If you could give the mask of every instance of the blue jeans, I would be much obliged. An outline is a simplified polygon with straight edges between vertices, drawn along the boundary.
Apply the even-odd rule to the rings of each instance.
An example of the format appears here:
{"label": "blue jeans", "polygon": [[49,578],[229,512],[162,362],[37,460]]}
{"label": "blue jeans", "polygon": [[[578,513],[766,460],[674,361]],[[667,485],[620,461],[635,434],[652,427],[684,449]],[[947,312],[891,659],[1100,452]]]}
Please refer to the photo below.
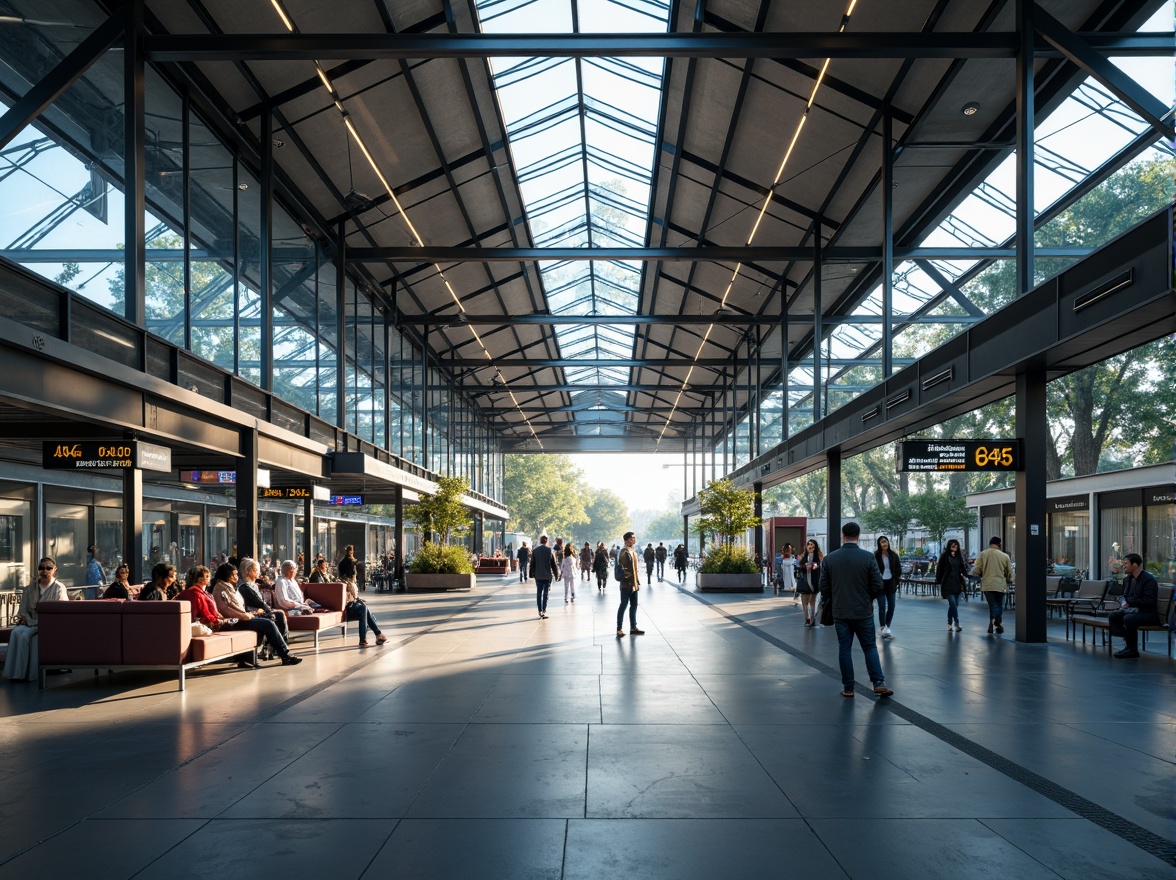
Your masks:
{"label": "blue jeans", "polygon": [[958,606],[959,593],[952,593],[947,595],[948,605],[948,615],[947,620],[948,624],[952,624],[959,625]]}
{"label": "blue jeans", "polygon": [[879,626],[889,626],[893,619],[897,586],[897,581],[893,579],[883,582],[884,592],[877,597],[879,612]]}
{"label": "blue jeans", "polygon": [[638,591],[631,588],[621,587],[620,592],[620,603],[617,614],[617,630],[622,629],[624,614],[627,605],[629,609],[630,623],[630,628],[637,628],[637,623],[636,619],[638,603]]}
{"label": "blue jeans", "polygon": [[377,637],[383,635],[367,605],[356,602],[349,602],[345,609],[347,620],[358,622],[360,641],[366,641],[369,627]]}
{"label": "blue jeans", "polygon": [[536,579],[537,597],[537,602],[538,612],[541,614],[545,613],[548,601],[548,597],[551,580],[542,580]]}
{"label": "blue jeans", "polygon": [[528,579],[527,563],[523,561],[520,561],[518,566],[519,576],[519,582],[526,582]]}
{"label": "blue jeans", "polygon": [[988,603],[990,611],[990,615],[994,623],[998,625],[1002,625],[1004,594],[992,591],[988,591],[983,594]]}
{"label": "blue jeans", "polygon": [[848,690],[854,687],[854,673],[852,657],[853,636],[856,634],[864,656],[868,674],[875,687],[885,682],[876,645],[874,620],[872,616],[860,619],[835,619],[835,625],[839,646],[839,664],[844,688]]}

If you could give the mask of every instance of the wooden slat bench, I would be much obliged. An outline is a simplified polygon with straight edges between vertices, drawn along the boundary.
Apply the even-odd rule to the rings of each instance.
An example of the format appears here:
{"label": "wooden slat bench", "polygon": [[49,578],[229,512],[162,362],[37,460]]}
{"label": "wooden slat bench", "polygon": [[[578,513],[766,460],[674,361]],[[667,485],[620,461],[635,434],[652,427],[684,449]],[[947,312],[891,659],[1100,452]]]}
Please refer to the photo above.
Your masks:
{"label": "wooden slat bench", "polygon": [[[1172,658],[1173,634],[1171,627],[1166,623],[1170,618],[1174,589],[1173,585],[1160,585],[1157,597],[1157,606],[1160,616],[1161,624],[1137,628],[1142,635],[1144,648],[1146,645],[1146,635],[1150,632],[1164,632],[1167,636],[1167,657]],[[1092,629],[1092,644],[1094,644],[1094,632],[1102,630],[1103,645],[1110,651],[1112,642],[1109,631],[1109,617],[1101,613],[1091,614],[1074,614],[1071,619],[1074,627],[1074,634],[1076,638],[1078,625],[1082,627],[1082,640],[1084,644],[1087,628]]]}

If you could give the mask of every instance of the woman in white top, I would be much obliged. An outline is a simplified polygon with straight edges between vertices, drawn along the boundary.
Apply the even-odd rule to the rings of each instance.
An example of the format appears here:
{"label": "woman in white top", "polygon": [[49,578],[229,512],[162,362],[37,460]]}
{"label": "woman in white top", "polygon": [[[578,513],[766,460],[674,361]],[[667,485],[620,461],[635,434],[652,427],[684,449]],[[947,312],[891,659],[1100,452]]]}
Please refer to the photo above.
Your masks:
{"label": "woman in white top", "polygon": [[37,580],[24,591],[17,619],[17,624],[10,634],[8,650],[3,673],[7,680],[31,680],[37,676],[39,658],[37,634],[38,628],[37,604],[42,601],[67,601],[69,597],[65,587],[56,578],[56,563],[51,557],[42,557],[38,564]]}
{"label": "woman in white top", "polygon": [[562,559],[560,563],[560,573],[564,584],[565,596],[565,605],[570,601],[574,603],[574,599],[576,559],[574,546],[569,541],[565,547]]}
{"label": "woman in white top", "polygon": [[794,591],[794,600],[793,604],[799,604],[799,593],[796,592],[795,575],[795,552],[793,547],[790,543],[786,543],[783,548],[782,553],[782,585],[781,589],[786,592],[789,591]]}

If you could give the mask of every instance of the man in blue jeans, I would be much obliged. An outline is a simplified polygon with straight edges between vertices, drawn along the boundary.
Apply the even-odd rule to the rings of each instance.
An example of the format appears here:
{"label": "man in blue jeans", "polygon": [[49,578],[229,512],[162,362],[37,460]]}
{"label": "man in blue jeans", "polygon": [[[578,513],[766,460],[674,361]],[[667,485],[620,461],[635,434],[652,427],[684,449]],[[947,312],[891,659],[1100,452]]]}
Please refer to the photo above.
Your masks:
{"label": "man in blue jeans", "polygon": [[551,548],[547,546],[547,535],[540,536],[539,543],[530,554],[530,574],[536,580],[538,614],[541,619],[545,619],[550,585],[553,577],[559,577],[559,565]]}
{"label": "man in blue jeans", "polygon": [[629,608],[630,626],[629,636],[643,635],[644,631],[637,627],[638,592],[640,584],[638,566],[639,558],[635,550],[636,539],[633,532],[626,532],[623,537],[624,546],[620,552],[618,559],[621,573],[620,586],[621,599],[617,614],[617,638],[624,636],[623,624],[625,609]]}
{"label": "man in blue jeans", "polygon": [[872,692],[881,697],[888,697],[894,692],[886,687],[875,640],[873,609],[875,598],[884,591],[881,573],[873,554],[859,547],[857,543],[860,532],[859,524],[849,521],[842,526],[843,546],[825,556],[821,568],[819,588],[824,603],[830,603],[839,643],[839,662],[843,685],[842,696],[851,698],[855,696],[852,654],[853,639],[856,634],[864,656],[869,677],[874,686]]}

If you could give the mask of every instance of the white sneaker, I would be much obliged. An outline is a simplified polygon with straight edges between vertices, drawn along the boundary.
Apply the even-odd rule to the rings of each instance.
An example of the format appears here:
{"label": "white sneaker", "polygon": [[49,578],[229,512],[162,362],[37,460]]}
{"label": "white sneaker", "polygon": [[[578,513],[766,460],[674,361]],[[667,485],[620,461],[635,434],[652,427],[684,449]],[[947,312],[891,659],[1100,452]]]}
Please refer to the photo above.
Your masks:
{"label": "white sneaker", "polygon": [[949,633],[953,631],[953,625],[949,622],[947,625],[947,630]]}

